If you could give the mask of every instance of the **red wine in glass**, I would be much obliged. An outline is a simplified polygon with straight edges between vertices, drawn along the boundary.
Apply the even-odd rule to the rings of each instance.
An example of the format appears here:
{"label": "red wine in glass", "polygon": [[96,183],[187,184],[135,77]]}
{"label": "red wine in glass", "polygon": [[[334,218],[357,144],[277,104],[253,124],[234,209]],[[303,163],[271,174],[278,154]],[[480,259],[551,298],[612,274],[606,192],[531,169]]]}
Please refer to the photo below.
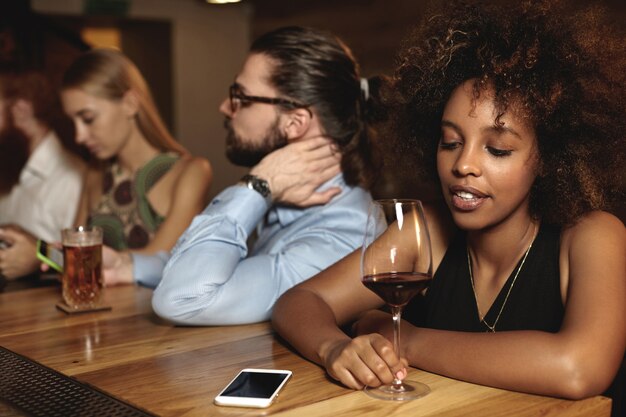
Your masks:
{"label": "red wine in glass", "polygon": [[[366,287],[375,293],[389,306],[393,316],[394,330],[393,346],[396,352],[400,352],[400,326],[402,309],[412,298],[429,286],[432,279],[432,260],[430,240],[422,205],[418,200],[376,200],[370,204],[361,255],[362,282]],[[365,386],[364,390],[370,396],[381,399],[399,401],[411,400],[425,396],[431,391],[426,384],[414,381],[403,381],[396,378],[391,384],[374,387]]]}
{"label": "red wine in glass", "polygon": [[393,307],[400,307],[404,306],[416,295],[429,286],[432,280],[432,276],[423,273],[415,272],[389,272],[380,274],[366,275],[362,280],[363,284],[369,289],[374,292],[380,297],[389,305]]}

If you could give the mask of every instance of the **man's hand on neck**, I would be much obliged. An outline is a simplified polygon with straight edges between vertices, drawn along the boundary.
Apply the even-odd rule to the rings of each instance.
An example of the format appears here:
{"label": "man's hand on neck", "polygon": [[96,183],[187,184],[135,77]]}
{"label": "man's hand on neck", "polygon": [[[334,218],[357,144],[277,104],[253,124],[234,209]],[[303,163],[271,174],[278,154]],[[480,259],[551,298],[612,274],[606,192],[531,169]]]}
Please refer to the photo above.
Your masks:
{"label": "man's hand on neck", "polygon": [[265,180],[269,183],[273,202],[277,203],[302,207],[325,204],[341,191],[338,187],[333,187],[318,193],[317,188],[341,172],[341,155],[332,139],[320,136],[304,140],[294,142],[269,154],[251,170],[250,174]]}

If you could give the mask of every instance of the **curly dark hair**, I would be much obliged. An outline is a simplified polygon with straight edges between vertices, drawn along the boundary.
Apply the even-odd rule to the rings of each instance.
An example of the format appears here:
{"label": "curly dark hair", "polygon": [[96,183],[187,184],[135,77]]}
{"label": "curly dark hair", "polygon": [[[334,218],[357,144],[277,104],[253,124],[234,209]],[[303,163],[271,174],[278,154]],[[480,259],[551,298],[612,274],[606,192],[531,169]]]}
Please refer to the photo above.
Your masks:
{"label": "curly dark hair", "polygon": [[392,86],[393,96],[391,100],[396,153],[412,156],[411,166],[433,180],[437,180],[436,153],[441,131],[440,123],[444,107],[453,90],[464,81],[474,80],[474,98],[487,88],[495,89],[495,106],[500,116],[509,109],[526,118],[535,129],[540,157],[540,171],[531,191],[531,215],[555,224],[569,225],[591,210],[607,209],[609,204],[624,196],[623,168],[626,130],[624,89],[626,74],[623,33],[606,23],[606,13],[596,7],[574,12],[553,1],[534,1],[515,6],[498,7],[487,5],[448,3],[443,10],[420,25],[403,46]]}

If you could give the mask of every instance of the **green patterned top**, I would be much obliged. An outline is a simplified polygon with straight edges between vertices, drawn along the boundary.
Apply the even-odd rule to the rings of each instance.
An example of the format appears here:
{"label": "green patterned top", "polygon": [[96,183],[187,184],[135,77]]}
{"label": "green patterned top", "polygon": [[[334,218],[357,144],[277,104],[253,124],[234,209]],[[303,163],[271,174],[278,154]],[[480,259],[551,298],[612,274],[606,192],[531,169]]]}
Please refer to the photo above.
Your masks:
{"label": "green patterned top", "polygon": [[155,232],[165,219],[154,210],[148,201],[147,194],[152,187],[179,159],[180,155],[173,153],[163,153],[158,155],[137,171],[134,175],[123,172],[116,160],[112,160],[105,168],[102,197],[95,210],[90,213],[87,224],[103,227],[103,243],[117,250],[138,249],[145,247],[154,236]]}

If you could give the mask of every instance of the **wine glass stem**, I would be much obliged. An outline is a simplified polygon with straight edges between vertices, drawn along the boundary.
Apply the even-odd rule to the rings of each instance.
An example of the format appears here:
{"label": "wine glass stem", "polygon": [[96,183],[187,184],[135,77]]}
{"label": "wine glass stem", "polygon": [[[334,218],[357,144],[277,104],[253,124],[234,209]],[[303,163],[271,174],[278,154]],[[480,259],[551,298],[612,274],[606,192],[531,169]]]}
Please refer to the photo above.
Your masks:
{"label": "wine glass stem", "polygon": [[[401,319],[402,307],[396,306],[392,306],[391,309],[393,317],[393,321],[394,325],[393,327],[394,333],[394,339],[393,344],[395,353],[400,357],[400,329]],[[394,379],[393,384],[396,387],[401,387],[402,383],[403,382],[394,375]]]}

